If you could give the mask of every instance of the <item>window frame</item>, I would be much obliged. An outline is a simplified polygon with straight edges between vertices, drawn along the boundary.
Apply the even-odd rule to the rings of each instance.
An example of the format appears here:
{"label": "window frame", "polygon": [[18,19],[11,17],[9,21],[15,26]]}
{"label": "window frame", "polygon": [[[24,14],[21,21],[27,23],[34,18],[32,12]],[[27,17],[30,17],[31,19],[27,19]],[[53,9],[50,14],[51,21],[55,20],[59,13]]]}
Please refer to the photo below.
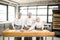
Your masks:
{"label": "window frame", "polygon": [[[9,15],[8,10],[8,6],[12,6],[11,5],[7,5],[7,4],[0,3],[0,5],[5,5],[7,8],[6,19],[7,22],[8,20],[8,13]],[[15,9],[15,19],[16,17],[16,7],[14,5]]]}
{"label": "window frame", "polygon": [[[15,12],[14,16],[16,19],[16,7],[15,6],[11,6],[15,8],[14,12],[15,10],[14,14]],[[8,18],[8,22],[9,20],[9,6],[10,6],[12,5],[8,5],[8,16],[7,14]]]}
{"label": "window frame", "polygon": [[[34,7],[34,6],[20,6],[20,7],[27,7],[27,14],[28,14],[28,10],[33,10],[28,7]],[[36,9],[36,15],[33,15],[37,17],[39,15],[37,14],[38,6],[35,6],[36,8],[35,8]],[[47,9],[47,8],[39,8],[39,9]],[[47,16],[47,14],[44,15],[43,16]],[[47,22],[47,19],[46,19],[46,22]],[[42,6],[41,4],[40,6]],[[20,8],[19,8],[21,10]],[[45,5],[44,6],[45,6]],[[46,5],[47,6],[47,5]],[[33,8],[34,9],[34,8]],[[42,15],[41,15],[42,16]]]}
{"label": "window frame", "polygon": [[6,12],[7,17],[6,15],[6,21],[8,21],[8,9],[8,5],[0,3],[0,5],[5,5],[7,8],[6,10],[7,14]]}
{"label": "window frame", "polygon": [[[53,4],[51,5],[46,5],[48,6],[47,10],[48,8],[47,13],[47,23],[52,23],[53,21],[53,14],[51,15],[49,15],[49,9],[52,9],[48,7],[51,6],[58,6],[58,4]],[[52,16],[52,22],[49,22],[49,16]]]}
{"label": "window frame", "polygon": [[[48,16],[52,16],[53,18],[53,14],[51,15],[49,15],[49,6],[58,6],[60,4],[53,4],[51,5],[37,5],[36,8],[36,18],[38,16],[37,14],[38,6],[47,6],[47,8],[38,8],[41,9],[47,9],[47,13],[46,17],[47,16],[47,21],[46,19],[47,23],[53,23],[48,21],[50,20],[48,19],[49,17]],[[28,13],[28,7],[33,7],[31,6],[19,6],[22,7],[27,7],[27,15]],[[44,15],[39,15],[40,16],[46,16]],[[52,20],[53,22],[53,19]]]}

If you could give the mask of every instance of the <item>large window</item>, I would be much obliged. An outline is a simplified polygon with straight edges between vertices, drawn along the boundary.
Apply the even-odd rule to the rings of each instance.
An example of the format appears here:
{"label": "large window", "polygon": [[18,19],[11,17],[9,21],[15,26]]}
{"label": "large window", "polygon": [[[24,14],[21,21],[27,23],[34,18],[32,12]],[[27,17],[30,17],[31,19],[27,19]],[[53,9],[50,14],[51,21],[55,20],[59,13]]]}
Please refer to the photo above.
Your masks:
{"label": "large window", "polygon": [[1,5],[0,3],[0,21],[7,21],[7,6],[5,5]]}
{"label": "large window", "polygon": [[13,6],[9,6],[4,4],[0,4],[0,21],[11,21],[12,22],[14,20],[15,16],[15,7]]}
{"label": "large window", "polygon": [[[52,13],[53,8],[57,8],[59,6],[31,6],[27,7],[22,7],[20,8],[20,12],[24,15],[27,15],[30,11],[32,14],[33,18],[39,17],[42,22],[52,22],[52,17],[53,11]],[[25,16],[25,17],[26,17],[27,16]]]}
{"label": "large window", "polygon": [[15,7],[13,6],[8,6],[8,21],[12,21],[10,22],[14,21],[15,17]]}
{"label": "large window", "polygon": [[47,6],[32,6],[28,7],[20,7],[20,11],[22,14],[23,16],[24,14],[23,18],[25,18],[28,13],[32,13],[32,18],[36,18],[37,16],[43,21],[47,22]]}
{"label": "large window", "polygon": [[37,13],[38,17],[40,18],[42,22],[45,21],[43,22],[47,22],[47,6],[38,6]]}
{"label": "large window", "polygon": [[30,6],[32,7],[28,7],[28,14],[29,12],[32,13],[32,18],[36,18],[36,6]]}
{"label": "large window", "polygon": [[25,19],[27,16],[27,7],[20,7],[20,13],[22,14],[22,18]]}
{"label": "large window", "polygon": [[53,12],[52,13],[53,8],[57,8],[59,6],[49,6],[48,9],[48,22],[52,22],[52,18]]}
{"label": "large window", "polygon": [[26,16],[27,14],[27,7],[20,7],[20,14],[21,12],[23,16]]}
{"label": "large window", "polygon": [[22,18],[25,19],[27,17],[28,13],[32,13],[32,17],[35,18],[36,18],[36,6],[32,6],[30,7],[20,7],[20,13],[22,13]]}

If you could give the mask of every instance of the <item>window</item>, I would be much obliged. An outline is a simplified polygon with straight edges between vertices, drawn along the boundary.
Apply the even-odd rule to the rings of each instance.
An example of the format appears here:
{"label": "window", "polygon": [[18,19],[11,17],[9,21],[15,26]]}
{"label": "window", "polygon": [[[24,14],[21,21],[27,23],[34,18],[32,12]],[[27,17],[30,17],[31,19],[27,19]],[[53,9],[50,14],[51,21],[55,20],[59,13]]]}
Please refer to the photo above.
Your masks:
{"label": "window", "polygon": [[[22,18],[26,17],[26,16],[30,11],[32,13],[32,17],[35,18],[36,18],[36,16],[40,18],[42,20],[40,21],[48,22],[52,22],[52,17],[53,11],[52,13],[53,8],[57,8],[59,6],[31,6],[27,7],[21,7],[20,10],[21,14],[22,13],[24,17]],[[47,14],[48,11],[48,16]],[[47,7],[48,7],[48,8],[47,9]],[[48,20],[47,21],[47,19],[48,19]]]}
{"label": "window", "polygon": [[20,14],[21,12],[23,16],[26,16],[27,14],[27,7],[20,7]]}
{"label": "window", "polygon": [[21,10],[20,13],[22,13],[23,16],[27,16],[27,10]]}
{"label": "window", "polygon": [[47,16],[36,16],[39,17],[41,22],[46,22],[47,20]]}
{"label": "window", "polygon": [[24,18],[28,16],[26,16],[29,12],[32,13],[32,18],[36,18],[37,15],[42,21],[48,22],[47,21],[47,6],[30,6],[28,7],[20,7],[20,12],[21,12],[23,16],[22,17]]}
{"label": "window", "polygon": [[8,6],[8,21],[12,21],[10,22],[14,21],[15,17],[15,7],[13,6]]}
{"label": "window", "polygon": [[52,22],[52,16],[48,16],[48,21],[51,22]]}
{"label": "window", "polygon": [[53,11],[52,13],[53,8],[58,8],[58,6],[49,6],[48,11],[48,22],[52,22],[52,17]]}
{"label": "window", "polygon": [[27,16],[27,7],[20,7],[20,13],[22,13],[22,17],[24,20]]}
{"label": "window", "polygon": [[47,9],[38,9],[38,13],[37,11],[38,16],[41,15],[39,16],[46,15],[47,15]]}
{"label": "window", "polygon": [[15,18],[15,7],[14,6],[10,6],[5,4],[0,4],[0,21],[11,21],[12,22]]}
{"label": "window", "polygon": [[45,21],[43,22],[47,22],[47,6],[38,6],[37,13],[38,17],[40,18],[42,22]]}
{"label": "window", "polygon": [[20,7],[20,10],[27,10],[27,7]]}
{"label": "window", "polygon": [[0,3],[0,21],[7,21],[7,6],[5,5],[1,5]]}
{"label": "window", "polygon": [[42,9],[40,8],[45,9],[48,7],[46,6],[38,6],[38,8]]}
{"label": "window", "polygon": [[58,8],[58,6],[49,6],[49,11],[48,9],[49,14],[47,15],[52,15],[53,14],[52,10],[54,9],[52,8]]}
{"label": "window", "polygon": [[28,7],[28,14],[29,12],[32,13],[32,18],[36,18],[36,6],[30,6],[32,7]]}
{"label": "window", "polygon": [[36,16],[36,9],[30,9],[29,11],[28,9],[28,14],[29,12],[32,13],[32,16]]}

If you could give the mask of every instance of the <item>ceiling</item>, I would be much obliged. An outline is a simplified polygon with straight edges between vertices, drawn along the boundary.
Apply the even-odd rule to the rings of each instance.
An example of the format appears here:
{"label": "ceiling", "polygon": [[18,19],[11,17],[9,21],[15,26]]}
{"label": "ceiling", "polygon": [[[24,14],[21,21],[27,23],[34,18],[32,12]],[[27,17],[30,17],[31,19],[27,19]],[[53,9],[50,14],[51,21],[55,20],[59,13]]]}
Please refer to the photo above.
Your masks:
{"label": "ceiling", "polygon": [[33,2],[31,3],[35,2],[44,1],[48,1],[46,2],[51,1],[53,0],[4,0],[7,1],[11,1],[19,3],[29,3]]}
{"label": "ceiling", "polygon": [[[57,4],[59,2],[56,0],[0,0],[4,2],[8,2],[8,6],[10,4],[17,4],[21,6],[27,6],[38,5],[44,5],[53,4]],[[60,2],[59,3],[60,5]]]}

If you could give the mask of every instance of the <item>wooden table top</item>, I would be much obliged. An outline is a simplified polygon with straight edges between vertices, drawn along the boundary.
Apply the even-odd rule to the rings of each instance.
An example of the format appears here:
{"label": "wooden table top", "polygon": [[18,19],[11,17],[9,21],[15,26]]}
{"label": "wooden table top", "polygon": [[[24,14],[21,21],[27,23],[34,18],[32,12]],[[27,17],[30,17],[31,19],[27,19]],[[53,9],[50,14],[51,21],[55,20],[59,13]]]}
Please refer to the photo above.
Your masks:
{"label": "wooden table top", "polygon": [[3,36],[16,37],[20,37],[24,36],[22,37],[26,36],[28,37],[32,36],[30,37],[35,36],[54,36],[55,34],[55,32],[50,32],[46,30],[35,30],[31,31],[27,30],[23,32],[21,32],[17,30],[4,30],[3,32]]}

